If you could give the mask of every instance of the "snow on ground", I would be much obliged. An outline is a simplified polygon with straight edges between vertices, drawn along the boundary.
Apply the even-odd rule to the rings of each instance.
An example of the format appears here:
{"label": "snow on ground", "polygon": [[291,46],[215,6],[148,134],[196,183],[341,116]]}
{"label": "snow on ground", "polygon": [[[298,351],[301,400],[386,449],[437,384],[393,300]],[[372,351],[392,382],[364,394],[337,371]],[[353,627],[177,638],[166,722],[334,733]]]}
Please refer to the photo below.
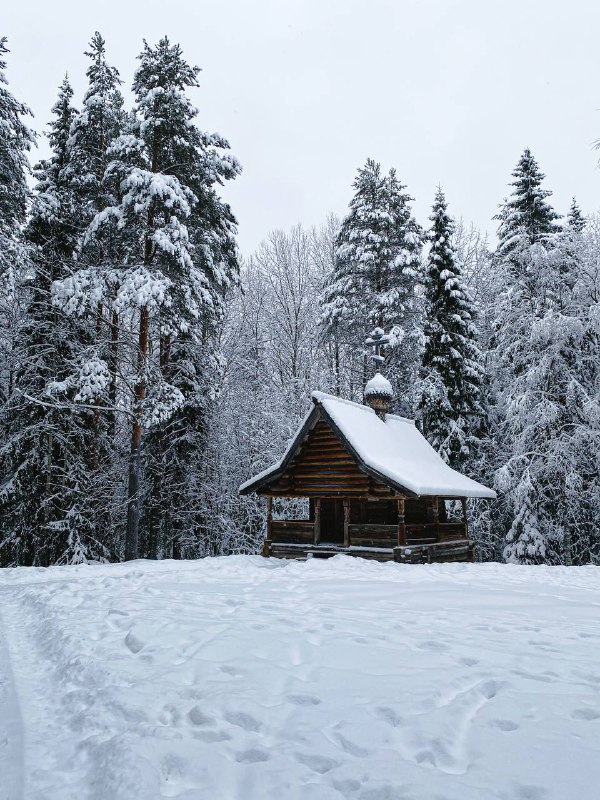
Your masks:
{"label": "snow on ground", "polygon": [[171,797],[204,800],[597,800],[600,787],[600,568],[530,568],[494,565],[411,566],[373,563],[341,556],[328,561],[286,562],[246,556],[187,562],[135,562],[124,565],[0,570],[0,800],[150,800]]}

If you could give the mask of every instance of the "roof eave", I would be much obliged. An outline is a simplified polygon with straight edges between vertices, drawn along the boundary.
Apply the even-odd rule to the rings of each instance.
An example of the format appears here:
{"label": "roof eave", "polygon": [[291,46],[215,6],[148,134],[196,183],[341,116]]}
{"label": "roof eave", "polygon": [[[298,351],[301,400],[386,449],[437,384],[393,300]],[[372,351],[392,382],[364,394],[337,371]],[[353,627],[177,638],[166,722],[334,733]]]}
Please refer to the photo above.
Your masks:
{"label": "roof eave", "polygon": [[294,439],[285,456],[279,464],[266,474],[262,474],[254,480],[242,484],[238,491],[239,495],[245,495],[256,492],[265,487],[281,476],[296,453],[302,441],[314,425],[320,409],[315,405],[302,426],[296,433]]}

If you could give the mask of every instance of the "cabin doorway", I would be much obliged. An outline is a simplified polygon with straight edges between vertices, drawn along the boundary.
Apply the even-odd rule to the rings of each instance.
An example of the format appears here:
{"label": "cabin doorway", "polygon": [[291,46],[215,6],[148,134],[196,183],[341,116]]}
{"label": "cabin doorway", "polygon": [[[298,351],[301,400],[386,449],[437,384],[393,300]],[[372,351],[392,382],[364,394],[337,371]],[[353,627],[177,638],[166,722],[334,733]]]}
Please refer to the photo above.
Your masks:
{"label": "cabin doorway", "polygon": [[332,498],[322,498],[321,503],[320,530],[320,539],[322,543],[343,544],[344,540],[344,524],[343,503],[342,499]]}

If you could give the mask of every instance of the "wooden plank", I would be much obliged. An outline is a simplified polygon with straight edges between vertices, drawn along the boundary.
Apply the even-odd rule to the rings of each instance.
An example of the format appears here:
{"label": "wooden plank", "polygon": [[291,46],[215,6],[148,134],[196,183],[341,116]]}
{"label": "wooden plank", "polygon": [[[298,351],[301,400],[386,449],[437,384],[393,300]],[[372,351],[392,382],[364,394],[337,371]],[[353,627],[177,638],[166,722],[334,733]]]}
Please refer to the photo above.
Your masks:
{"label": "wooden plank", "polygon": [[397,500],[398,518],[398,523],[397,540],[398,546],[402,546],[406,544],[406,537],[405,514],[405,503],[404,498],[400,498]]}
{"label": "wooden plank", "polygon": [[394,538],[397,532],[397,527],[394,525],[368,523],[366,524],[350,524],[349,529],[351,536],[358,536],[362,535],[371,536],[390,537]]}
{"label": "wooden plank", "polygon": [[350,510],[350,506],[348,498],[343,498],[343,517],[344,539],[344,544],[347,548],[350,543],[349,530]]}
{"label": "wooden plank", "polygon": [[272,519],[272,497],[267,497],[267,509],[266,532],[266,539],[271,541],[272,537],[271,535]]}

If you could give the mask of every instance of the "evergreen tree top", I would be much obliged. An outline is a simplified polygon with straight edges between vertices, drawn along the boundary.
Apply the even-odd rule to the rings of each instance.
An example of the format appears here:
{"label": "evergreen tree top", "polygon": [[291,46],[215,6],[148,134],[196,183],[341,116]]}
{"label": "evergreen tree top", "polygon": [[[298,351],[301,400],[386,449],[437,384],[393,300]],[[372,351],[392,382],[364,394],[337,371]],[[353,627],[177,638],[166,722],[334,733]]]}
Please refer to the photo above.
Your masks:
{"label": "evergreen tree top", "polygon": [[[144,49],[138,56],[140,64],[134,75],[133,90],[139,103],[143,103],[148,99],[152,100],[160,96],[160,92],[152,90],[163,89],[178,89],[183,92],[187,88],[200,86],[197,77],[201,69],[197,66],[190,66],[183,57],[183,51],[179,44],[171,45],[168,39],[165,35],[154,48],[144,39]],[[152,97],[146,98],[150,91]]]}
{"label": "evergreen tree top", "polygon": [[84,97],[84,105],[89,106],[95,96],[105,97],[118,90],[118,86],[122,83],[118,69],[108,64],[106,58],[105,40],[97,30],[89,43],[89,49],[84,53],[92,62],[85,73],[88,79],[88,88]]}
{"label": "evergreen tree top", "polygon": [[504,255],[534,244],[545,243],[560,230],[555,221],[560,218],[546,199],[552,195],[551,191],[542,187],[542,183],[545,178],[529,148],[525,148],[512,175],[514,179],[510,184],[514,188],[509,198],[504,202],[495,218],[501,221],[498,230],[499,245],[498,252]]}
{"label": "evergreen tree top", "polygon": [[108,160],[107,153],[109,147],[120,133],[124,123],[123,98],[119,87],[122,82],[117,69],[109,65],[106,60],[105,40],[97,31],[90,41],[89,49],[85,53],[92,62],[86,72],[88,84],[84,97],[82,110],[74,116],[70,129],[69,143],[71,162],[70,176],[76,186],[87,195],[96,209],[107,203],[109,198],[102,199],[101,186]]}
{"label": "evergreen tree top", "polygon": [[416,305],[414,287],[420,266],[421,230],[412,216],[410,205],[411,199],[393,168],[387,175],[383,174],[379,163],[369,157],[363,167],[359,168],[353,184],[355,191],[336,240],[336,264],[331,279],[322,296],[323,311],[322,322],[328,328],[337,327],[341,324],[359,329],[376,325],[382,327],[409,326],[408,316],[415,313]]}
{"label": "evergreen tree top", "polygon": [[71,252],[75,245],[76,230],[75,223],[76,212],[73,206],[70,171],[70,149],[68,145],[71,125],[76,113],[75,108],[70,104],[74,92],[66,75],[59,87],[57,100],[52,108],[53,118],[49,124],[48,138],[52,151],[50,157],[38,163],[33,170],[37,180],[28,229],[29,239],[36,244],[45,244],[52,236],[61,240],[61,247],[65,253]]}
{"label": "evergreen tree top", "polygon": [[71,125],[76,114],[76,110],[71,104],[73,92],[68,76],[66,74],[59,87],[57,99],[51,110],[54,118],[49,122],[49,132],[47,136],[52,152],[51,157],[38,163],[33,170],[38,182],[36,188],[38,192],[47,191],[52,185],[57,187],[65,182],[63,172],[69,161],[69,153],[68,144]]}
{"label": "evergreen tree top", "polygon": [[24,219],[28,192],[25,177],[29,167],[27,154],[35,140],[35,134],[22,122],[22,117],[31,116],[33,112],[24,104],[19,102],[7,89],[8,82],[4,72],[7,65],[4,57],[9,51],[6,37],[0,37],[0,226],[10,228],[21,223]]}
{"label": "evergreen tree top", "polygon": [[454,221],[449,215],[447,209],[447,202],[442,188],[438,186],[429,220],[433,223],[428,235],[429,240],[434,244],[444,244],[450,248],[450,237],[454,232]]}
{"label": "evergreen tree top", "polygon": [[581,233],[588,221],[581,211],[575,197],[573,197],[569,211],[567,215],[567,224],[568,228],[576,233]]}

